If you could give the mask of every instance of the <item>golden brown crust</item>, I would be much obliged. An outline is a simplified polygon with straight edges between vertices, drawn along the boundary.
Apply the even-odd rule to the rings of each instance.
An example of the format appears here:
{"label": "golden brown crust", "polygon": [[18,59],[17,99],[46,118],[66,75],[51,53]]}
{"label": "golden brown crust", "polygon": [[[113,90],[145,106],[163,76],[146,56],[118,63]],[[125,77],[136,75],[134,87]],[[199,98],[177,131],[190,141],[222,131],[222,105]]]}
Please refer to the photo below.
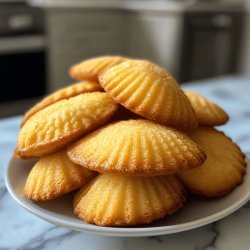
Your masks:
{"label": "golden brown crust", "polygon": [[[191,185],[187,182],[181,180],[185,187],[193,193],[199,196],[205,197],[208,198],[212,198],[221,197],[226,195],[233,191],[236,187],[243,183],[243,178],[238,180],[236,182],[229,187],[221,187],[220,190],[214,191],[204,191],[192,185]],[[241,174],[244,175],[245,172]]]}
{"label": "golden brown crust", "polygon": [[20,126],[21,128],[29,118],[39,111],[52,104],[64,99],[67,99],[78,95],[84,93],[92,92],[101,91],[103,90],[99,83],[87,81],[82,81],[84,82],[77,83],[64,88],[60,89],[44,98],[34,106],[26,112]]}
{"label": "golden brown crust", "polygon": [[175,212],[182,207],[186,199],[186,193],[184,188],[175,176],[171,175],[154,177],[129,177],[118,174],[105,174],[103,175],[99,175],[86,186],[81,189],[76,195],[73,204],[75,214],[80,218],[86,222],[102,226],[125,226],[142,224],[146,224],[158,219],[162,218]]}
{"label": "golden brown crust", "polygon": [[208,127],[199,127],[198,129],[189,133],[192,139],[202,147],[207,155],[207,159],[201,167],[195,169],[179,172],[178,175],[185,186],[192,192],[199,195],[207,197],[217,197],[225,195],[230,192],[242,183],[246,169],[246,164],[244,160],[245,156],[237,145],[228,137],[224,133]]}
{"label": "golden brown crust", "polygon": [[20,156],[25,158],[40,157],[58,151],[73,141],[105,123],[117,110],[117,105],[108,97],[106,93],[96,92],[79,95],[66,100],[66,99],[53,104],[38,112],[29,119],[21,129],[18,139],[18,145],[16,153]]}
{"label": "golden brown crust", "polygon": [[161,123],[165,125],[169,125],[180,129],[191,130],[199,126],[193,110],[187,98],[174,78],[162,68],[146,60],[126,60],[126,61],[115,66],[109,69],[100,75],[99,78],[100,83],[105,90],[114,100],[133,112],[147,119]]}
{"label": "golden brown crust", "polygon": [[91,58],[83,61],[71,67],[69,73],[72,78],[78,80],[84,80],[97,81],[98,83],[98,76],[109,68],[122,62],[127,59],[120,56],[100,56],[102,57]]}
{"label": "golden brown crust", "polygon": [[127,121],[122,121],[105,126],[71,145],[68,150],[68,157],[74,162],[85,167],[102,173],[115,172],[119,172],[128,175],[142,175],[146,176],[159,175],[174,173],[182,169],[187,169],[200,166],[205,160],[206,156],[202,150],[192,141],[182,133],[172,128],[161,125],[145,120],[129,120]]}
{"label": "golden brown crust", "polygon": [[70,192],[81,187],[94,177],[97,173],[84,168],[71,162],[68,158],[65,150],[54,154],[41,158],[34,166],[28,176],[24,189],[24,195],[28,198],[35,201],[44,201],[53,199]]}
{"label": "golden brown crust", "polygon": [[227,113],[220,107],[216,104],[204,97],[199,94],[189,90],[185,90],[184,92],[186,96],[187,96],[196,115],[198,121],[200,125],[213,126],[226,124],[229,119],[229,117]]}

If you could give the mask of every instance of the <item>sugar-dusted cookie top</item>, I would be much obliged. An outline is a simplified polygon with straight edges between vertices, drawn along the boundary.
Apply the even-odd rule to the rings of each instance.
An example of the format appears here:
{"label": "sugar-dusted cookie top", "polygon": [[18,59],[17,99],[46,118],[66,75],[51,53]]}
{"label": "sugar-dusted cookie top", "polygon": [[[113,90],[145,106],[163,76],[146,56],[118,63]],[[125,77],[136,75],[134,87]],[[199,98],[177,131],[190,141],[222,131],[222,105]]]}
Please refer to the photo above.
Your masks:
{"label": "sugar-dusted cookie top", "polygon": [[186,199],[186,193],[180,181],[173,175],[150,177],[130,177],[119,174],[107,174],[99,175],[76,194],[74,201],[74,211],[76,215],[86,222],[90,223],[94,223],[101,226],[110,226],[133,225],[149,223],[155,220],[174,213],[182,207]]}
{"label": "sugar-dusted cookie top", "polygon": [[98,76],[106,70],[113,66],[118,64],[126,60],[125,58],[118,56],[102,56],[100,57],[99,57],[87,59],[71,67],[69,72],[71,77],[74,79],[79,80],[87,80],[98,81]]}
{"label": "sugar-dusted cookie top", "polygon": [[199,94],[189,90],[185,90],[184,92],[186,96],[187,96],[196,115],[199,124],[209,126],[213,126],[222,125],[226,123],[229,119],[229,117],[227,113],[220,107],[216,104],[204,97]]}
{"label": "sugar-dusted cookie top", "polygon": [[21,123],[21,128],[29,118],[39,111],[50,105],[59,101],[59,100],[66,99],[76,96],[80,94],[89,92],[102,91],[102,88],[99,83],[88,81],[82,81],[84,82],[77,83],[64,88],[60,89],[53,93],[49,95],[43,99],[25,113],[24,117]]}
{"label": "sugar-dusted cookie top", "polygon": [[100,83],[105,90],[114,100],[133,112],[147,119],[182,129],[189,130],[196,128],[198,124],[195,114],[187,98],[173,77],[162,68],[157,65],[145,60],[126,60],[126,61],[115,66],[109,69],[99,76]]}
{"label": "sugar-dusted cookie top", "polygon": [[244,155],[236,144],[228,137],[223,133],[212,128],[206,127],[201,127],[189,133],[190,137],[198,144],[202,147],[207,155],[207,159],[202,166],[195,169],[186,170],[179,173],[179,176],[187,188],[198,195],[210,197],[215,197],[225,195],[231,191],[242,182],[245,171],[246,164],[244,160]]}
{"label": "sugar-dusted cookie top", "polygon": [[68,158],[65,150],[43,157],[36,163],[29,174],[25,185],[24,192],[25,196],[31,200],[40,201],[50,200],[70,192],[76,189],[81,187],[85,184],[96,175],[96,173],[81,166],[75,164],[71,162]]}
{"label": "sugar-dusted cookie top", "polygon": [[70,143],[100,126],[110,118],[114,114],[117,109],[117,106],[111,98],[105,93],[97,92],[83,94],[57,102],[41,110],[32,116],[24,125],[21,129],[18,139],[18,143],[16,151],[16,154],[24,158],[35,157],[40,157],[54,152],[64,147]]}
{"label": "sugar-dusted cookie top", "polygon": [[92,133],[86,136],[82,139],[72,144],[68,150],[68,156],[75,163],[96,171],[103,173],[108,172],[119,172],[128,175],[143,175],[147,176],[160,175],[174,173],[182,169],[187,169],[200,166],[204,161],[206,157],[204,153],[197,144],[184,134],[172,128],[163,126],[147,120],[127,120],[107,125]]}

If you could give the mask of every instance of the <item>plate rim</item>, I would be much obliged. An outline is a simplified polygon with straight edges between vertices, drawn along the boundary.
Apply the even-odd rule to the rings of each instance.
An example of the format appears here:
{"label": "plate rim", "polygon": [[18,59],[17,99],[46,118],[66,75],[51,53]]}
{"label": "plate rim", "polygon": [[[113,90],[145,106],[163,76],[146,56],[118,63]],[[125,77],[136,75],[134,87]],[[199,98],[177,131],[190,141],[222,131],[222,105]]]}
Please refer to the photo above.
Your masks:
{"label": "plate rim", "polygon": [[[14,160],[19,160],[12,157],[9,162],[5,172],[5,184],[9,193],[16,202],[24,208],[33,214],[46,221],[61,227],[65,227],[72,230],[95,234],[100,235],[118,237],[131,237],[152,236],[163,235],[175,233],[189,230],[193,229],[212,223],[225,217],[234,212],[245,204],[250,200],[250,190],[240,199],[236,202],[228,207],[215,213],[205,217],[188,222],[175,225],[162,226],[137,228],[133,227],[132,228],[116,227],[103,227],[91,224],[83,223],[79,227],[78,223],[73,222],[69,222],[62,219],[46,213],[44,209],[35,208],[35,207],[23,201],[15,191],[12,187],[10,180],[10,173],[11,165]],[[250,157],[245,158],[246,164],[250,166]]]}

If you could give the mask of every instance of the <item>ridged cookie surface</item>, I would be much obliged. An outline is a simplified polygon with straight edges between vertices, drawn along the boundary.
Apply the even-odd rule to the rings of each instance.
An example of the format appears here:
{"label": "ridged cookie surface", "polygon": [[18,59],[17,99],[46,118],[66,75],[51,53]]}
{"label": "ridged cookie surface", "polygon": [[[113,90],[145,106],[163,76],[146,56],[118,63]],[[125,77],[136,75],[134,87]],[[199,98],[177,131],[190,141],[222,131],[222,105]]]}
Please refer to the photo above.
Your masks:
{"label": "ridged cookie surface", "polygon": [[102,173],[109,172],[119,172],[128,175],[148,175],[148,176],[174,173],[182,169],[187,169],[200,166],[204,161],[206,157],[202,150],[189,138],[182,133],[172,128],[163,126],[147,120],[128,120],[110,124],[86,136],[82,139],[72,144],[68,150],[68,155],[71,160],[77,164]]}
{"label": "ridged cookie surface", "polygon": [[187,98],[183,92],[179,87],[175,79],[163,69],[156,65],[148,61],[142,60],[126,60],[126,61],[109,69],[99,76],[100,83],[105,90],[114,100],[133,112],[147,119],[152,120],[157,122],[186,130],[188,130],[196,128],[198,124],[195,114]]}
{"label": "ridged cookie surface", "polygon": [[85,184],[96,175],[96,173],[73,163],[68,159],[67,155],[65,150],[54,154],[41,158],[34,166],[29,174],[25,185],[24,192],[25,196],[31,200],[40,201],[44,201],[53,199],[70,192],[78,188],[83,186]]}
{"label": "ridged cookie surface", "polygon": [[73,79],[80,80],[87,80],[98,81],[98,76],[103,72],[109,68],[122,62],[126,59],[125,58],[118,56],[101,56],[103,57],[98,57],[85,60],[75,65],[70,68],[70,75]]}
{"label": "ridged cookie surface", "polygon": [[191,137],[197,144],[201,145],[207,155],[207,159],[203,165],[195,169],[186,170],[179,173],[181,180],[186,187],[194,193],[202,196],[213,197],[221,196],[226,194],[233,190],[237,186],[242,183],[246,165],[244,158],[245,157],[238,146],[228,137],[223,133],[212,128],[206,127],[199,127],[198,129],[189,133]]}
{"label": "ridged cookie surface", "polygon": [[186,90],[184,92],[186,96],[187,96],[196,115],[199,124],[209,126],[213,126],[222,125],[226,123],[229,119],[229,117],[225,111],[220,107],[216,104],[204,97],[199,94],[192,91]]}
{"label": "ridged cookie surface", "polygon": [[24,125],[21,130],[18,139],[18,146],[16,152],[19,155],[26,158],[31,157],[40,157],[56,151],[101,125],[111,117],[117,109],[117,105],[113,101],[106,93],[96,92],[91,93],[81,94],[75,97],[57,102],[47,107],[33,115]]}
{"label": "ridged cookie surface", "polygon": [[99,83],[87,81],[77,83],[64,88],[60,89],[46,97],[39,102],[29,110],[26,113],[21,123],[21,128],[29,118],[39,111],[50,105],[59,101],[60,100],[69,98],[80,94],[89,92],[102,91],[102,88]]}
{"label": "ridged cookie surface", "polygon": [[175,212],[182,207],[186,199],[186,193],[180,181],[173,175],[153,177],[130,177],[114,173],[110,174],[99,175],[76,194],[74,201],[74,211],[77,216],[86,222],[96,224],[102,226],[110,226],[133,225],[150,223],[154,220],[162,218]]}

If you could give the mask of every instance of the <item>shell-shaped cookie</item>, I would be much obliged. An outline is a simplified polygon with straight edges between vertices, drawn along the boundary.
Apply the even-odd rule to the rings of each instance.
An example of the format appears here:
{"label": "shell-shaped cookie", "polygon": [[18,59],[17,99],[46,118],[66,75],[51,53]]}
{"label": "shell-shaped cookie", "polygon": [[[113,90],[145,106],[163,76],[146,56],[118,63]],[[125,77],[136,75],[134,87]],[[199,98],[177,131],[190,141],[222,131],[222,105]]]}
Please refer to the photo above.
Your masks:
{"label": "shell-shaped cookie", "polygon": [[86,222],[96,224],[102,226],[110,226],[133,225],[150,223],[154,220],[162,218],[175,212],[182,207],[186,199],[186,193],[180,181],[173,175],[153,177],[130,177],[118,174],[111,173],[109,174],[99,175],[76,194],[74,201],[74,211],[77,216]]}
{"label": "shell-shaped cookie", "polygon": [[69,99],[65,99],[55,103],[41,110],[35,114],[25,123],[20,132],[18,139],[18,146],[16,152],[19,155],[26,158],[31,157],[39,157],[55,152],[80,137],[100,126],[110,118],[117,109],[117,105],[113,101],[106,93],[96,92],[91,93],[81,94],[75,97]]}
{"label": "shell-shaped cookie", "polygon": [[101,56],[103,57],[98,57],[85,60],[75,65],[70,68],[70,75],[73,79],[80,80],[87,80],[98,81],[98,76],[103,72],[111,67],[120,63],[124,61],[126,59],[125,58],[118,56]]}
{"label": "shell-shaped cookie", "polygon": [[59,101],[60,100],[69,98],[80,94],[89,92],[102,91],[102,88],[99,83],[87,81],[77,83],[64,88],[60,89],[46,97],[39,102],[29,110],[26,113],[21,123],[21,128],[29,118],[39,111],[50,105]]}
{"label": "shell-shaped cookie", "polygon": [[181,129],[188,130],[196,128],[198,124],[195,114],[187,98],[183,92],[179,87],[175,79],[163,69],[156,65],[148,61],[142,60],[128,60],[109,69],[99,76],[100,83],[107,93],[116,101],[131,111],[147,119],[155,121],[166,125],[170,125]]}
{"label": "shell-shaped cookie", "polygon": [[75,164],[70,161],[67,156],[66,151],[60,151],[60,152],[46,156],[40,159],[34,166],[28,176],[24,189],[24,193],[26,197],[32,200],[39,201],[44,201],[53,199],[70,192],[80,187],[81,187],[85,184],[96,175],[96,173],[81,166]]}
{"label": "shell-shaped cookie", "polygon": [[68,150],[68,155],[71,160],[77,164],[102,173],[109,172],[119,172],[128,175],[143,175],[147,176],[160,175],[174,173],[182,169],[187,169],[200,166],[204,161],[206,157],[202,150],[189,138],[182,133],[172,128],[161,125],[145,120],[128,120],[110,124],[88,135],[82,139],[72,144]]}
{"label": "shell-shaped cookie", "polygon": [[209,126],[223,125],[224,124],[228,121],[229,117],[225,111],[220,107],[216,104],[197,93],[193,92],[194,91],[185,90],[184,92],[186,96],[187,96],[196,115],[199,124]]}
{"label": "shell-shaped cookie", "polygon": [[207,159],[203,165],[197,168],[183,171],[178,174],[185,186],[194,193],[202,196],[215,197],[225,195],[231,191],[242,182],[245,171],[246,164],[244,160],[244,155],[236,144],[232,142],[232,140],[223,133],[212,128],[206,127],[199,127],[198,129],[189,133],[191,137],[197,144],[201,145],[207,155]]}

